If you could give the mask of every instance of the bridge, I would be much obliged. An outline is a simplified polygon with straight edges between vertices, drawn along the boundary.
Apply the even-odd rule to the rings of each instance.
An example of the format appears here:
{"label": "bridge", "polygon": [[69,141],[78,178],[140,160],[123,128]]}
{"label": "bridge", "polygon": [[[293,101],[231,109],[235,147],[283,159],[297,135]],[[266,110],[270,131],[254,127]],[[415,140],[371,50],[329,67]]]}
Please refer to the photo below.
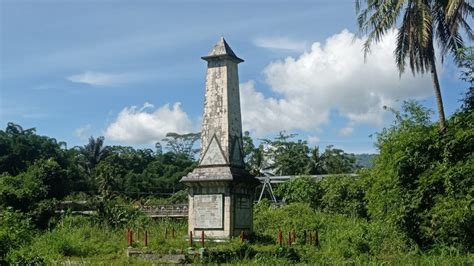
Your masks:
{"label": "bridge", "polygon": [[148,217],[153,218],[183,218],[188,217],[188,204],[161,204],[157,205],[144,205],[139,207],[138,209],[147,215]]}
{"label": "bridge", "polygon": [[[154,204],[152,205],[137,205],[136,208],[151,218],[184,218],[188,217],[188,204]],[[274,194],[272,185],[280,184],[301,177],[299,176],[271,176],[266,173],[266,176],[260,177],[256,177],[262,184],[258,201],[260,202],[266,189],[271,198],[272,203],[279,205]],[[87,201],[62,201],[58,206],[55,213],[64,213],[66,212],[85,215],[92,215],[98,213],[94,210],[87,209]],[[319,180],[328,176],[357,176],[357,174],[337,174],[335,175],[306,175],[312,178]]]}
{"label": "bridge", "polygon": [[315,179],[320,180],[325,177],[332,176],[356,176],[358,175],[353,173],[343,174],[334,174],[316,175],[312,175],[290,176],[272,176],[266,173],[264,173],[265,176],[260,177],[256,177],[262,184],[262,188],[259,195],[258,202],[260,202],[266,189],[267,189],[268,192],[270,196],[273,203],[277,203],[277,201],[273,191],[272,184],[279,184],[298,178],[302,176],[307,176]]}

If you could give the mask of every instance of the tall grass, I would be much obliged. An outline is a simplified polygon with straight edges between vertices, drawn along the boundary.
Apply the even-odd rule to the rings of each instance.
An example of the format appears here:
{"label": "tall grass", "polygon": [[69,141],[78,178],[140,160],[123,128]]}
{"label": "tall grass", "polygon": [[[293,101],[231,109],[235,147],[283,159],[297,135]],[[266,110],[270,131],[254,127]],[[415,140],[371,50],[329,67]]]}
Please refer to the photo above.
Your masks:
{"label": "tall grass", "polygon": [[[261,265],[278,265],[299,263],[316,264],[417,264],[425,265],[474,264],[473,254],[464,254],[455,249],[441,246],[431,251],[421,251],[400,232],[384,223],[373,223],[363,219],[316,211],[306,204],[292,204],[276,209],[264,204],[256,205],[254,225],[257,237],[250,243],[242,243],[237,239],[227,243],[206,243],[210,255],[204,262]],[[150,264],[154,262],[128,258],[124,252],[128,246],[125,234],[127,228],[133,229],[134,235],[133,247],[161,254],[185,252],[189,244],[185,239],[187,233],[187,222],[182,220],[152,220],[141,216],[121,226],[112,227],[91,218],[78,216],[64,216],[54,229],[35,235],[30,243],[8,253],[8,261],[22,264],[33,263],[55,264],[60,263],[97,264]],[[320,246],[303,244],[303,232],[318,229]],[[290,246],[286,244],[289,230],[295,230],[297,235],[296,244]],[[277,246],[277,237],[279,229],[284,232],[285,243],[283,247]],[[144,248],[144,230],[148,232],[149,246]],[[171,237],[174,228],[175,238]],[[195,244],[196,248],[200,246],[199,242]],[[137,232],[140,236],[138,240]]]}

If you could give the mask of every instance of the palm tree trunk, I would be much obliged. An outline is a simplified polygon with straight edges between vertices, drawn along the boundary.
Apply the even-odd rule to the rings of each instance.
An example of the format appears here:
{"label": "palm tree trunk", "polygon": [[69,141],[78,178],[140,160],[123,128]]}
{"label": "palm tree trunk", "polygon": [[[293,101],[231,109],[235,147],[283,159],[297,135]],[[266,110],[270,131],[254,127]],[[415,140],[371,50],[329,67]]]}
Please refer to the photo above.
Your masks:
{"label": "palm tree trunk", "polygon": [[439,123],[440,129],[442,132],[446,130],[446,122],[443,104],[441,93],[441,90],[439,82],[437,73],[435,60],[434,55],[431,60],[431,74],[432,78],[433,86],[435,93],[436,100],[439,117]]}

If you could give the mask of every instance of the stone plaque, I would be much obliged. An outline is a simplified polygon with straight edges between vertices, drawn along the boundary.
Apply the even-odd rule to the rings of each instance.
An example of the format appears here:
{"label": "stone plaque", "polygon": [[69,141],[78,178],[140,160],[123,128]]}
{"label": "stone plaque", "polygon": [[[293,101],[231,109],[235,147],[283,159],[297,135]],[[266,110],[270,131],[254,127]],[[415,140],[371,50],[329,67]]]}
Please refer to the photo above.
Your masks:
{"label": "stone plaque", "polygon": [[194,212],[194,225],[196,229],[219,229],[223,228],[223,194],[207,194],[205,195],[194,195],[194,202],[193,206]]}
{"label": "stone plaque", "polygon": [[251,202],[249,197],[236,195],[235,198],[235,214],[234,218],[235,228],[243,229],[247,229],[251,227],[252,219],[252,215]]}

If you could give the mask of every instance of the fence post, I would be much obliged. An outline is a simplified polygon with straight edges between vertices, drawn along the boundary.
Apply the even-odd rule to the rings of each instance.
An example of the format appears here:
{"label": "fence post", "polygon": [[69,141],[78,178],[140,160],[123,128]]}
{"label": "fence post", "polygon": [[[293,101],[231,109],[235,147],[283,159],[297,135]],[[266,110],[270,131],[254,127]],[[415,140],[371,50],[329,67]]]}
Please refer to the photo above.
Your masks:
{"label": "fence post", "polygon": [[205,245],[205,235],[203,230],[201,233],[201,238],[202,246],[204,249]]}
{"label": "fence post", "polygon": [[191,230],[189,233],[189,246],[192,247],[193,247],[193,234]]}
{"label": "fence post", "polygon": [[244,231],[242,230],[240,234],[240,238],[241,242],[243,242],[245,238]]}
{"label": "fence post", "polygon": [[288,245],[291,245],[292,244],[291,239],[292,241],[291,232],[290,230],[288,233]]}
{"label": "fence post", "polygon": [[145,230],[144,240],[145,246],[146,248],[148,245],[148,232],[149,231]]}
{"label": "fence post", "polygon": [[303,235],[304,233],[304,243],[306,246],[307,240],[307,232],[305,229]]}
{"label": "fence post", "polygon": [[130,231],[130,230],[128,227],[125,232],[125,233],[127,244],[129,244],[129,240],[130,236],[129,237]]}
{"label": "fence post", "polygon": [[292,234],[292,243],[295,243],[296,241],[296,233],[295,229],[293,229]]}
{"label": "fence post", "polygon": [[133,242],[133,232],[131,229],[129,232],[129,246],[132,246]]}

